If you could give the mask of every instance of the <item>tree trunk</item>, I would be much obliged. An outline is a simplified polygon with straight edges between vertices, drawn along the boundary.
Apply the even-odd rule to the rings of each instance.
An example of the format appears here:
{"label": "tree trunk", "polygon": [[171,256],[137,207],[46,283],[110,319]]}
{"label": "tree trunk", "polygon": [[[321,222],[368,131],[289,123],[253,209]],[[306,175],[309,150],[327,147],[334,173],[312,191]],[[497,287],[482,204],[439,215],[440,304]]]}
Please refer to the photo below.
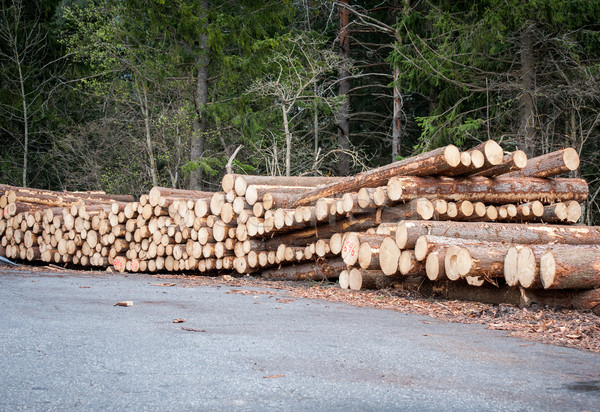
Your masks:
{"label": "tree trunk", "polygon": [[521,93],[519,97],[519,114],[520,120],[518,133],[520,142],[519,147],[526,153],[528,157],[532,157],[536,154],[535,115],[535,63],[533,31],[533,22],[527,21],[528,27],[524,28],[520,36],[520,52],[521,74]]}
{"label": "tree trunk", "polygon": [[[210,50],[207,42],[208,38],[206,33],[201,33],[199,40],[199,57],[196,63],[197,76],[196,81],[196,91],[194,100],[195,112],[195,116],[193,122],[193,132],[191,146],[190,160],[193,162],[199,162],[204,152],[205,147],[207,120],[205,114],[205,108],[208,101],[208,69],[210,58]],[[199,190],[202,186],[202,170],[199,166],[197,169],[192,171],[190,175],[190,188],[193,190]],[[201,1],[201,7],[204,11],[208,9],[208,0]],[[207,30],[207,23],[204,23],[204,29]]]}
{"label": "tree trunk", "polygon": [[402,120],[401,118],[403,106],[403,99],[398,85],[399,75],[399,69],[395,66],[393,76],[394,81],[393,92],[393,103],[394,101],[393,110],[392,133],[392,161],[396,161],[396,157],[401,156],[402,152],[401,151]]}
{"label": "tree trunk", "polygon": [[[346,62],[344,61],[339,73],[339,86],[338,95],[344,97],[344,101],[338,113],[338,145],[341,152],[339,156],[338,167],[338,174],[342,176],[347,176],[350,172],[350,157],[347,153],[350,148],[350,143],[349,138],[350,134],[349,113],[350,104],[349,102],[350,80],[350,74],[346,67]],[[339,7],[340,26],[339,37],[340,55],[343,60],[348,60],[350,52],[350,39],[348,27],[350,13],[348,9],[348,0],[342,0],[343,6]]]}
{"label": "tree trunk", "polygon": [[149,106],[148,104],[146,87],[143,81],[141,86],[136,80],[136,85],[137,89],[140,107],[144,120],[146,143],[146,148],[148,153],[150,165],[150,173],[152,180],[153,187],[158,185],[158,179],[155,160],[153,150],[153,146],[151,136],[151,132]]}
{"label": "tree trunk", "polygon": [[23,187],[27,187],[27,180],[28,158],[29,136],[29,120],[28,107],[27,100],[25,92],[25,86],[22,71],[21,64],[21,60],[17,54],[16,58],[19,77],[20,93],[23,109],[24,135],[24,147],[23,162],[22,179],[22,183]]}
{"label": "tree trunk", "polygon": [[286,154],[285,163],[286,169],[285,167],[287,177],[291,176],[291,143],[292,137],[291,132],[289,126],[288,112],[288,108],[284,101],[281,105],[284,126],[284,130],[286,143]]}

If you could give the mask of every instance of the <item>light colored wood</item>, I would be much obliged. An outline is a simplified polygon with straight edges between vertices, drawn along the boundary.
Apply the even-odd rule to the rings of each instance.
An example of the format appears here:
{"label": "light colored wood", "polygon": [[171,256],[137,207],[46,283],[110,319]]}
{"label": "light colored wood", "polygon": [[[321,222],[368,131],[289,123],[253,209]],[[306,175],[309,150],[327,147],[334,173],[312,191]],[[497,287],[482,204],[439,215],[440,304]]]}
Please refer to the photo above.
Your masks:
{"label": "light colored wood", "polygon": [[401,199],[405,201],[418,198],[437,199],[442,199],[454,201],[467,200],[474,202],[480,201],[486,203],[501,204],[530,202],[539,200],[547,203],[574,200],[582,202],[587,198],[589,189],[585,180],[574,178],[561,178],[545,179],[525,177],[505,178],[498,177],[493,179],[482,177],[450,178],[397,176],[390,179],[387,186],[388,197],[395,201]]}
{"label": "light colored wood", "polygon": [[526,166],[520,170],[504,174],[502,177],[531,177],[546,178],[577,170],[579,166],[579,156],[576,150],[572,148],[566,148],[539,156],[528,160]]}
{"label": "light colored wood", "polygon": [[310,190],[298,197],[295,202],[295,206],[314,204],[316,200],[322,197],[328,197],[350,192],[355,192],[364,187],[372,187],[383,186],[392,177],[398,175],[406,175],[425,176],[435,174],[442,173],[455,167],[460,163],[460,152],[455,146],[451,145],[406,159],[375,169],[357,174],[357,175],[345,178],[337,182]]}

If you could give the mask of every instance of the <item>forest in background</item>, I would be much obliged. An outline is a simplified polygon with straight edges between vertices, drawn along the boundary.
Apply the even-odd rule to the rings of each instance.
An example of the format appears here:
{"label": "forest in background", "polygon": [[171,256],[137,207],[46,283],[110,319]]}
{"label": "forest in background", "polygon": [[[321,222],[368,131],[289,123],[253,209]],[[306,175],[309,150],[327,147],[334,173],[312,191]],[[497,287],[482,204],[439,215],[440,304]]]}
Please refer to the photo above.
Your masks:
{"label": "forest in background", "polygon": [[359,1],[341,0],[134,0],[0,0],[0,183],[58,190],[104,190],[109,193],[140,195],[156,185],[215,191],[228,167],[235,173],[282,175],[348,175],[447,144],[470,147],[489,138],[498,141],[505,150],[522,149],[531,157],[569,146],[577,149],[582,161],[576,176],[586,178],[591,188],[583,219],[589,224],[598,224],[600,183],[600,1],[516,0],[459,1],[431,0]]}

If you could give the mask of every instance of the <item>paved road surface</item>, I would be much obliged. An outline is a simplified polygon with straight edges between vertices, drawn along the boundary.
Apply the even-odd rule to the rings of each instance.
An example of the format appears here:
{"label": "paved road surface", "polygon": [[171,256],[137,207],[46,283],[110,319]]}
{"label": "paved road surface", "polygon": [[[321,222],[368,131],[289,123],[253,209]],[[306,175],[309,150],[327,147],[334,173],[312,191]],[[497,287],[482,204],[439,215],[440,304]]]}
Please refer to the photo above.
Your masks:
{"label": "paved road surface", "polygon": [[[287,301],[283,291],[259,294],[228,293],[232,287],[183,287],[183,280],[173,287],[159,285],[166,280],[140,275],[20,272],[0,269],[0,410],[157,410],[278,410],[287,411],[310,410],[531,411],[600,411],[600,355],[510,338],[501,331],[490,331],[479,325],[451,324],[420,316],[303,299]],[[117,301],[134,300],[134,307],[113,306]],[[186,318],[186,323],[172,323],[175,318]]]}

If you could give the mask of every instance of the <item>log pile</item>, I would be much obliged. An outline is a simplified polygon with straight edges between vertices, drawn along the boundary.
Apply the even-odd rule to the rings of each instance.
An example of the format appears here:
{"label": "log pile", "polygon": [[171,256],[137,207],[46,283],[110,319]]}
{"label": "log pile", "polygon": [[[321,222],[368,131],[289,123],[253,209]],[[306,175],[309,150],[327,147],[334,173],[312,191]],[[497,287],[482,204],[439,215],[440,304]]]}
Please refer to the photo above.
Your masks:
{"label": "log pile", "polygon": [[339,286],[354,289],[423,284],[423,279],[441,284],[456,283],[452,290],[474,291],[483,284],[535,290],[537,296],[548,290],[570,296],[561,301],[575,306],[600,309],[597,293],[600,281],[600,228],[574,224],[580,220],[583,202],[589,193],[585,180],[560,176],[578,169],[580,159],[574,149],[564,149],[529,160],[522,151],[506,153],[495,141],[488,141],[464,152],[451,145],[349,177],[273,177],[225,174],[220,192],[204,192],[156,187],[136,201],[126,196],[112,196],[99,192],[53,192],[0,185],[2,214],[0,221],[1,251],[7,258],[100,268],[113,267],[116,271],[141,272],[173,271],[194,274],[217,274],[227,270],[272,279],[339,279]]}

